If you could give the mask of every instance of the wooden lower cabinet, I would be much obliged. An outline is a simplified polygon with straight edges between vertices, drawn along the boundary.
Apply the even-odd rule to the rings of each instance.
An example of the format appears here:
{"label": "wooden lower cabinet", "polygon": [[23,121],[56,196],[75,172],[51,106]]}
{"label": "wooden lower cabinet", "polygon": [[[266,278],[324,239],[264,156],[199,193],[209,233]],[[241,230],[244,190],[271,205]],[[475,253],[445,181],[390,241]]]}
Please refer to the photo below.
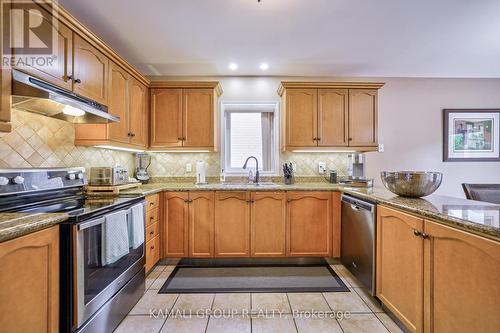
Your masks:
{"label": "wooden lower cabinet", "polygon": [[286,229],[286,192],[253,192],[251,195],[251,237],[250,241],[251,247],[251,257],[278,257],[286,255],[286,239],[285,235]]}
{"label": "wooden lower cabinet", "polygon": [[160,257],[160,237],[159,235],[154,237],[146,243],[145,248],[145,255],[146,259],[145,270],[147,272],[159,261]]}
{"label": "wooden lower cabinet", "polygon": [[167,192],[163,194],[163,209],[162,220],[163,227],[161,232],[162,236],[162,251],[163,257],[174,257],[179,258],[188,256],[188,203],[189,197],[188,192]]}
{"label": "wooden lower cabinet", "polygon": [[331,256],[332,252],[332,205],[331,192],[287,192],[287,255],[290,256]]}
{"label": "wooden lower cabinet", "polygon": [[497,332],[500,324],[500,243],[395,210],[379,205],[377,227],[377,270],[376,290],[377,296],[392,313],[412,332]]}
{"label": "wooden lower cabinet", "polygon": [[0,243],[0,327],[2,332],[16,333],[17,332],[50,333],[59,332],[59,227],[55,226],[23,237]]}
{"label": "wooden lower cabinet", "polygon": [[498,332],[500,328],[500,243],[489,239],[474,235],[429,221],[425,221],[424,232],[430,236],[424,242],[425,301],[424,314],[425,322],[424,331],[444,333],[451,332]]}
{"label": "wooden lower cabinet", "polygon": [[189,192],[189,209],[188,214],[189,224],[189,257],[213,257],[214,255],[214,192]]}
{"label": "wooden lower cabinet", "polygon": [[422,231],[424,220],[386,207],[378,206],[377,211],[376,290],[376,295],[393,314],[412,332],[422,332],[423,328],[423,239],[414,235],[414,231]]}
{"label": "wooden lower cabinet", "polygon": [[250,206],[249,193],[245,192],[215,192],[215,257],[248,257],[250,254]]}

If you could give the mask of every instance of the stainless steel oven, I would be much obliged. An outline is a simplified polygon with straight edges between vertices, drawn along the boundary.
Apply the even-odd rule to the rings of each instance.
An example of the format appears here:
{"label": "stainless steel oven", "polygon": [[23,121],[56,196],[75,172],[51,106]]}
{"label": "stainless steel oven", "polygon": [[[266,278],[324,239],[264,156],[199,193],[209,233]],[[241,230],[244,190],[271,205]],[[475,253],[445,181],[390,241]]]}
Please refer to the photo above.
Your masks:
{"label": "stainless steel oven", "polygon": [[[105,224],[107,223],[106,215],[73,225],[74,243],[74,255],[73,268],[75,280],[75,285],[73,290],[74,310],[74,319],[77,327],[80,327],[93,315],[135,275],[144,265],[144,240],[137,248],[129,247],[129,251],[121,254],[119,258],[113,258],[113,262],[106,262],[103,258],[103,249]],[[122,210],[124,214],[123,224],[129,224],[131,219],[131,209]],[[145,203],[142,211],[145,212]],[[114,215],[120,211],[114,211]]]}
{"label": "stainless steel oven", "polygon": [[[61,241],[61,268],[62,272],[61,277],[61,332],[91,333],[98,332],[112,332],[120,322],[128,313],[145,291],[144,253],[145,243],[145,199],[141,198],[110,208],[91,217],[78,221],[73,221],[61,224],[61,232],[63,237]],[[134,209],[138,204],[142,208],[139,221],[134,222],[142,225],[140,237],[133,237]]]}

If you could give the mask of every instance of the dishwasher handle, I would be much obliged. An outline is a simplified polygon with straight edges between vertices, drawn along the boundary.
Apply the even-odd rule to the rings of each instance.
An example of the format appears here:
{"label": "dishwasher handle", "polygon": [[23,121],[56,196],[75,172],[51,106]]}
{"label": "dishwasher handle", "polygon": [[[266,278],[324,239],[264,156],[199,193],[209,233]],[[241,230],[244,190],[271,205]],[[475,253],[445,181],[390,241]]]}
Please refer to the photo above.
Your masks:
{"label": "dishwasher handle", "polygon": [[351,208],[356,211],[365,210],[369,211],[373,213],[375,210],[375,204],[372,203],[367,201],[352,197],[353,196],[346,195],[342,195],[342,202],[344,202],[350,204]]}

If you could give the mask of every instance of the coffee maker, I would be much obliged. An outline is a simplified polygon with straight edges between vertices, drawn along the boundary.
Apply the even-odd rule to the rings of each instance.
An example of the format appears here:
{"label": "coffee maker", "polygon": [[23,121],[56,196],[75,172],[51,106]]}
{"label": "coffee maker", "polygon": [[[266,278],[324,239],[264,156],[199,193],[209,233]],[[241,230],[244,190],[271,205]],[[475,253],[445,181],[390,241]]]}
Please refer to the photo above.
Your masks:
{"label": "coffee maker", "polygon": [[364,179],[365,177],[365,166],[364,155],[361,153],[353,153],[348,155],[348,176],[352,178],[353,179]]}
{"label": "coffee maker", "polygon": [[135,176],[141,183],[146,184],[148,183],[150,178],[148,173],[148,169],[151,163],[151,155],[146,153],[136,153],[136,165]]}

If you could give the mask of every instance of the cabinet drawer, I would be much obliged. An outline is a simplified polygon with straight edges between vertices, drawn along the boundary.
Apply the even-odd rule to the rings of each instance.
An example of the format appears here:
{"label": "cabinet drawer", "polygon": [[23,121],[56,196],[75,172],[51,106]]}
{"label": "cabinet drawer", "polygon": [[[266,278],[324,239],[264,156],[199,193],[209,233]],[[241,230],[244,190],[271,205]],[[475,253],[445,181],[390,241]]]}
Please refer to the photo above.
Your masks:
{"label": "cabinet drawer", "polygon": [[159,209],[157,208],[153,209],[146,212],[146,227],[150,226],[151,225],[159,220]]}
{"label": "cabinet drawer", "polygon": [[146,210],[150,210],[155,209],[159,207],[159,194],[153,194],[155,195],[150,195],[146,197]]}
{"label": "cabinet drawer", "polygon": [[146,259],[145,270],[147,273],[159,260],[159,254],[160,238],[161,237],[157,236],[152,239],[146,243],[145,250],[145,255]]}
{"label": "cabinet drawer", "polygon": [[154,223],[147,227],[146,230],[145,241],[147,242],[159,235],[159,224],[158,222],[154,222]]}

